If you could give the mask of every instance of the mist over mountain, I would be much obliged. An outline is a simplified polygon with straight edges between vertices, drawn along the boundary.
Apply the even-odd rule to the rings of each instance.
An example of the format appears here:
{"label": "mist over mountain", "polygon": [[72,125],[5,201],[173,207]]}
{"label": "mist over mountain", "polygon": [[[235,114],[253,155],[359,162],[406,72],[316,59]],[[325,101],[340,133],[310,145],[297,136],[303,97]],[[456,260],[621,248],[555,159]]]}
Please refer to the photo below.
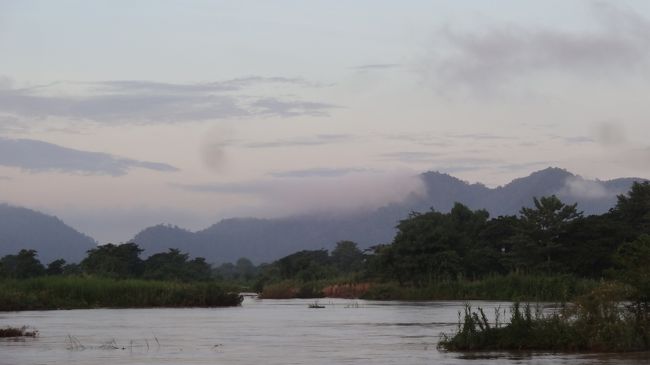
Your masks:
{"label": "mist over mountain", "polygon": [[399,220],[405,218],[413,211],[425,211],[432,208],[447,213],[457,201],[473,209],[485,209],[493,216],[517,214],[523,206],[531,206],[533,198],[555,194],[566,203],[578,203],[578,209],[584,211],[585,215],[604,213],[614,206],[617,195],[627,192],[634,181],[643,180],[638,178],[624,178],[605,181],[585,179],[560,168],[547,168],[499,187],[490,188],[478,183],[470,184],[447,174],[436,172],[427,172],[420,175],[426,189],[424,195],[412,194],[400,203],[394,203],[372,211],[341,214],[312,214],[273,219],[241,218],[225,219],[201,231],[191,232],[175,226],[161,225],[150,227],[137,234],[132,240],[145,249],[145,255],[165,251],[169,248],[178,248],[195,256],[202,256],[214,263],[234,261],[241,257],[246,257],[258,263],[268,262],[299,250],[308,249],[333,248],[336,242],[343,240],[355,241],[365,248],[377,244],[390,242],[395,234],[395,227]]}
{"label": "mist over mountain", "polygon": [[0,256],[15,254],[22,249],[32,249],[37,250],[40,261],[46,264],[56,259],[62,258],[69,262],[77,262],[85,256],[86,251],[96,246],[96,242],[91,238],[79,232],[67,225],[58,218],[29,209],[0,204]]}

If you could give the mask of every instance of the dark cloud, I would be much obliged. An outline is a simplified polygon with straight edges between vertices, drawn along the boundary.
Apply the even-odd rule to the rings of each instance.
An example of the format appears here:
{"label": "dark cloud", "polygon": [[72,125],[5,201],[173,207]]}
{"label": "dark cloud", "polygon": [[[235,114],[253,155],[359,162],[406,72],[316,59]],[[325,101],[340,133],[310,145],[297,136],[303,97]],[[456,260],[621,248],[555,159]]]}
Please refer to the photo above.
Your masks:
{"label": "dark cloud", "polygon": [[549,71],[566,73],[573,76],[605,77],[615,74],[628,74],[633,70],[644,70],[650,56],[650,21],[631,11],[602,3],[595,3],[592,7],[597,25],[596,31],[573,32],[513,25],[487,27],[475,32],[464,32],[446,28],[439,33],[434,55],[424,66],[424,71],[440,90],[453,90],[457,89],[482,92],[492,91],[520,78]]}
{"label": "dark cloud", "polygon": [[302,178],[321,177],[325,178],[334,177],[339,177],[355,173],[367,172],[371,171],[370,170],[362,168],[312,168],[314,169],[295,170],[274,172],[269,174],[270,176],[278,178]]}
{"label": "dark cloud", "polygon": [[252,148],[273,148],[280,147],[303,146],[310,146],[323,145],[346,142],[354,139],[355,136],[347,134],[317,134],[319,135],[305,137],[295,138],[264,142],[250,143],[245,145],[245,147]]}
{"label": "dark cloud", "polygon": [[57,171],[67,173],[77,173],[95,175],[103,175],[118,176],[126,174],[131,168],[141,168],[164,172],[177,171],[178,169],[168,164],[136,160],[114,156],[106,153],[82,151],[68,148],[36,140],[22,139],[9,139],[0,137],[0,165],[21,168],[33,172]]}
{"label": "dark cloud", "polygon": [[[188,84],[179,84],[132,80],[110,81],[82,83],[56,83],[28,88],[0,88],[0,113],[20,118],[34,119],[52,117],[59,117],[78,120],[86,120],[105,123],[136,123],[143,124],[166,123],[261,116],[282,117],[286,118],[305,115],[314,116],[327,116],[329,111],[337,106],[319,102],[264,96],[254,96],[248,95],[258,86],[273,85],[299,87],[317,87],[299,78],[261,77],[248,77],[217,82]],[[85,89],[77,95],[59,93],[59,88],[68,86]]]}

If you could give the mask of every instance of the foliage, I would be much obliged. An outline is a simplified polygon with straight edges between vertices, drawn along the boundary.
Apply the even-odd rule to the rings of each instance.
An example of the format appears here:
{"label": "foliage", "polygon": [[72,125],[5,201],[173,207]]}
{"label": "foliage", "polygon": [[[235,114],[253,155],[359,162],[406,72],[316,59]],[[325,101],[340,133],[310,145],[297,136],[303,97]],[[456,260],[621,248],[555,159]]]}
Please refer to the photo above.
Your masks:
{"label": "foliage", "polygon": [[617,267],[613,270],[613,274],[619,281],[628,285],[632,289],[628,296],[635,304],[647,308],[650,302],[650,235],[644,233],[635,241],[622,245],[618,250],[615,256],[615,260]]}
{"label": "foliage", "polygon": [[563,252],[564,247],[561,242],[561,238],[565,233],[571,221],[582,218],[582,213],[577,211],[577,204],[567,205],[562,202],[554,195],[549,197],[534,198],[534,208],[521,208],[521,216],[520,233],[522,241],[517,252],[525,266],[539,270],[553,272],[559,267],[555,261]]}
{"label": "foliage", "polygon": [[362,297],[366,299],[383,300],[473,300],[477,299],[488,300],[531,301],[567,301],[588,292],[598,285],[596,281],[585,279],[581,279],[567,275],[522,275],[513,273],[508,275],[494,275],[476,280],[456,280],[438,281],[425,286],[404,286],[396,282],[378,283],[371,285],[369,289]]}
{"label": "foliage", "polygon": [[36,257],[38,253],[34,250],[23,249],[16,255],[7,255],[0,259],[0,271],[2,272],[2,276],[21,279],[39,276],[43,275],[45,273],[45,269],[38,259]]}
{"label": "foliage", "polygon": [[522,307],[519,303],[515,303],[511,309],[510,323],[500,323],[500,311],[495,314],[496,322],[490,322],[481,308],[476,311],[467,306],[463,314],[459,313],[459,323],[457,332],[452,336],[443,334],[438,346],[443,349],[455,351],[498,350],[588,351],[637,351],[650,349],[648,340],[650,333],[650,326],[621,304],[623,288],[606,283],[578,299],[576,304],[550,314],[543,314],[540,308],[534,309],[528,304]]}
{"label": "foliage", "polygon": [[341,241],[336,244],[335,248],[331,253],[331,262],[339,272],[344,273],[357,272],[362,270],[366,257],[355,242],[349,241]]}
{"label": "foliage", "polygon": [[84,273],[114,278],[119,278],[138,277],[143,272],[143,261],[138,257],[142,251],[135,243],[127,243],[118,245],[108,244],[99,246],[88,251],[88,255],[81,263],[81,267]]}
{"label": "foliage", "polygon": [[94,277],[70,277],[53,276],[20,280],[6,279],[0,281],[0,311],[57,309],[94,308],[108,307],[113,308],[160,307],[207,307],[240,305],[241,300],[239,294],[221,286],[215,283],[207,282],[186,283],[136,280],[132,279],[122,280]]}
{"label": "foliage", "polygon": [[267,264],[254,265],[249,259],[241,258],[235,263],[224,263],[214,268],[202,258],[193,258],[177,249],[155,254],[144,260],[139,257],[142,251],[135,243],[98,246],[88,251],[85,259],[79,264],[56,260],[43,267],[32,249],[0,258],[0,278],[27,278],[45,275],[53,276],[78,275],[122,279],[136,278],[182,282],[209,281],[225,281],[235,284],[242,290],[253,290],[266,293],[266,297],[319,297],[327,285],[369,284],[365,296],[369,298],[396,299],[464,299],[569,300],[592,289],[598,281],[608,276],[628,286],[627,299],[632,300],[639,314],[647,313],[650,299],[650,274],[645,263],[650,262],[650,183],[635,183],[628,194],[619,196],[616,206],[604,215],[583,217],[575,204],[565,204],[555,196],[534,198],[531,207],[522,208],[519,216],[502,216],[491,219],[485,210],[473,210],[457,202],[448,214],[432,210],[424,213],[414,212],[398,223],[396,235],[391,243],[375,245],[364,251],[353,241],[339,241],[331,252],[324,249],[299,251]]}
{"label": "foliage", "polygon": [[188,253],[182,253],[177,249],[170,249],[169,252],[154,254],[144,261],[144,271],[142,277],[145,279],[162,280],[183,281],[203,281],[210,280],[211,276],[211,266],[207,264],[203,258],[197,258],[190,260]]}
{"label": "foliage", "polygon": [[224,263],[212,270],[214,275],[214,276],[223,280],[236,281],[246,283],[254,280],[260,271],[260,268],[256,267],[248,258],[239,258],[235,264],[231,263]]}

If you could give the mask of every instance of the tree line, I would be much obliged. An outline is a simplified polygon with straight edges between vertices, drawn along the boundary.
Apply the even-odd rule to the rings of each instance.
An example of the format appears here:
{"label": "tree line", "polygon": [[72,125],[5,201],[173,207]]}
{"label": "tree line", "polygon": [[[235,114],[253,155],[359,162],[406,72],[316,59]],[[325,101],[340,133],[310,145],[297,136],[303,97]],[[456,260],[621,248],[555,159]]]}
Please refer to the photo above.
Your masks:
{"label": "tree line", "polygon": [[23,249],[15,255],[7,255],[0,259],[0,277],[22,279],[41,276],[76,275],[88,275],[118,279],[137,278],[156,280],[193,281],[206,281],[212,279],[212,267],[201,257],[190,259],[188,253],[182,253],[177,249],[171,249],[167,252],[155,254],[144,260],[139,257],[143,250],[136,243],[128,243],[117,245],[109,243],[87,251],[87,255],[79,264],[73,263],[67,263],[62,259],[54,260],[46,266],[39,261],[35,250]]}
{"label": "tree line", "polygon": [[202,258],[191,258],[177,249],[155,254],[143,260],[139,257],[142,251],[135,243],[102,245],[88,251],[86,257],[78,264],[55,260],[46,266],[38,262],[36,251],[26,250],[0,258],[0,275],[4,277],[21,278],[43,275],[90,275],[117,278],[136,278],[185,281],[222,280],[239,282],[258,290],[270,283],[285,281],[308,282],[340,279],[350,281],[397,282],[401,285],[421,287],[437,282],[456,279],[473,280],[498,275],[518,274],[535,275],[565,274],[577,277],[597,279],[614,276],[621,265],[637,265],[639,271],[628,275],[628,280],[635,280],[642,284],[645,266],[642,262],[650,262],[650,182],[634,183],[627,194],[618,196],[617,204],[606,214],[585,216],[575,204],[566,204],[555,196],[534,198],[532,207],[523,207],[518,215],[490,218],[486,210],[472,210],[457,202],[448,214],[432,210],[422,213],[412,213],[398,223],[396,235],[391,243],[377,245],[362,251],[355,242],[339,241],[333,250],[302,250],[271,263],[256,266],[246,258],[213,267]]}

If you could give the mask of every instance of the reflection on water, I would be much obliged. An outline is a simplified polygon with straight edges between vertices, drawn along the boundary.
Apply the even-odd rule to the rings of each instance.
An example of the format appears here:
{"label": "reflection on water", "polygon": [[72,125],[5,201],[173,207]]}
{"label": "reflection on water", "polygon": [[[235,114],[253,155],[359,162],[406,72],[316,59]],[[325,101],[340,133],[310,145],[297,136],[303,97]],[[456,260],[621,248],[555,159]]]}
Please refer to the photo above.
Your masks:
{"label": "reflection on water", "polygon": [[[16,341],[0,340],[0,364],[183,364],[369,364],[636,364],[650,363],[650,354],[604,354],[448,353],[437,351],[436,346],[440,332],[454,332],[458,321],[458,312],[463,309],[463,302],[389,302],[355,301],[332,299],[321,300],[322,309],[309,309],[309,300],[257,300],[247,297],[242,307],[206,309],[112,309],[0,313],[0,326],[33,326],[41,332],[39,338]],[[496,307],[507,308],[509,303],[473,302],[473,306],[482,306],[488,315]]]}

